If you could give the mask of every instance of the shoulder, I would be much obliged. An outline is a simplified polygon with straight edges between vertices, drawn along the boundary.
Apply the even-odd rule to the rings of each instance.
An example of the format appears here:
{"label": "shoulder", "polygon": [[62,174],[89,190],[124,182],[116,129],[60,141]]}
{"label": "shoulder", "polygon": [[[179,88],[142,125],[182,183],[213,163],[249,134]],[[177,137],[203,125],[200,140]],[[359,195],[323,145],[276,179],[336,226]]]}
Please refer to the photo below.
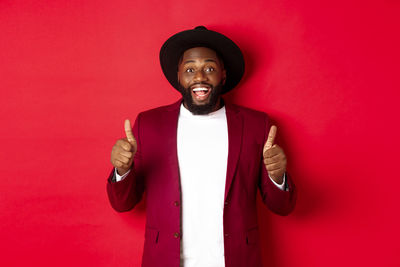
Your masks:
{"label": "shoulder", "polygon": [[230,104],[226,104],[226,109],[235,113],[241,114],[245,119],[250,119],[258,121],[260,120],[264,121],[268,121],[270,119],[269,118],[268,114],[262,111],[257,110],[239,105],[228,103]]}
{"label": "shoulder", "polygon": [[180,105],[182,100],[181,99],[171,104],[161,106],[153,108],[143,111],[138,114],[138,117],[140,117],[140,119],[154,119],[162,117],[162,115],[167,113],[175,111],[179,111]]}

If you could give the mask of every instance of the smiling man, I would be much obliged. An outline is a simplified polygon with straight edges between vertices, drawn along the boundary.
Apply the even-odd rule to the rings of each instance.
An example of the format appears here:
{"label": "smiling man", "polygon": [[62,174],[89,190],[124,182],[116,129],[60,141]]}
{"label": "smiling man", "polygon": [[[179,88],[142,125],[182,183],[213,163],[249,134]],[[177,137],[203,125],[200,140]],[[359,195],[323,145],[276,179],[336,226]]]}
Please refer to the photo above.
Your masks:
{"label": "smiling man", "polygon": [[112,150],[111,161],[114,167],[108,179],[107,190],[111,206],[119,212],[131,210],[141,199],[145,191],[147,216],[142,266],[189,267],[233,267],[262,266],[256,207],[256,194],[259,189],[264,203],[275,213],[286,216],[294,208],[296,196],[294,184],[286,171],[286,157],[282,148],[275,144],[276,126],[271,126],[267,114],[224,102],[222,95],[231,90],[238,84],[244,74],[244,60],[241,51],[233,41],[221,34],[199,26],[194,29],[177,33],[166,41],[160,50],[160,60],[163,71],[170,84],[182,94],[182,98],[173,104],[139,113],[132,130],[129,120],[125,121],[126,138],[118,139]]}

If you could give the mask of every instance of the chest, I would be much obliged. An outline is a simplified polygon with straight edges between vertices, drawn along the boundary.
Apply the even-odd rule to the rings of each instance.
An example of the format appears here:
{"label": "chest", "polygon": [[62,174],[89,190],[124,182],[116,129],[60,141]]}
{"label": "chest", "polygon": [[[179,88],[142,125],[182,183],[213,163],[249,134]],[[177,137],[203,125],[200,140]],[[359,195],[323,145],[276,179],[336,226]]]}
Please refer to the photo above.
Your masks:
{"label": "chest", "polygon": [[228,130],[226,118],[222,118],[206,120],[192,120],[183,118],[178,121],[177,136],[177,148],[179,163],[188,162],[196,162],[200,165],[212,166],[216,164],[225,162],[228,154]]}

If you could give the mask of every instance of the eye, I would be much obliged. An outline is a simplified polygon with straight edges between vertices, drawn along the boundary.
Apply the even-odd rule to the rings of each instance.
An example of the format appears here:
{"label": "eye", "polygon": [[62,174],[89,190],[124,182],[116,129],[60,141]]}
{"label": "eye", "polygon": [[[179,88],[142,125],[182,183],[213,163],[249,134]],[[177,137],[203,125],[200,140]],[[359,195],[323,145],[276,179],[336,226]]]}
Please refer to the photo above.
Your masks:
{"label": "eye", "polygon": [[188,68],[184,71],[188,73],[193,73],[194,71],[194,69],[192,68]]}
{"label": "eye", "polygon": [[212,67],[208,67],[204,70],[207,72],[211,72],[216,70]]}

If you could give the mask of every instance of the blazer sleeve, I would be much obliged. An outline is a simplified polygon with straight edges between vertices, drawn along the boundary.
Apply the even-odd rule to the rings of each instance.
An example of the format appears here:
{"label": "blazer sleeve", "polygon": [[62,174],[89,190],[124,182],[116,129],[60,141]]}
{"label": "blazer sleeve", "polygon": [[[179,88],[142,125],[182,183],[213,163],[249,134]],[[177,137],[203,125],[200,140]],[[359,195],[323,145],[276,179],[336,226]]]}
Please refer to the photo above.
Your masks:
{"label": "blazer sleeve", "polygon": [[126,177],[122,181],[116,182],[114,180],[114,168],[112,169],[107,181],[106,190],[107,188],[107,194],[111,205],[115,210],[119,212],[123,212],[128,211],[134,208],[136,204],[140,202],[144,191],[144,179],[141,173],[142,152],[142,146],[140,140],[140,113],[136,119],[133,128],[133,133],[135,138],[137,142],[137,151],[135,154],[132,169]]}
{"label": "blazer sleeve", "polygon": [[[259,186],[260,191],[262,199],[265,205],[273,212],[280,215],[288,215],[294,208],[296,201],[297,194],[295,186],[291,178],[290,174],[286,173],[286,190],[282,190],[275,185],[273,183],[269,177],[265,166],[263,160],[261,160]],[[264,139],[263,146],[267,139],[269,131],[270,125],[269,119],[267,115],[265,115],[265,126]]]}

